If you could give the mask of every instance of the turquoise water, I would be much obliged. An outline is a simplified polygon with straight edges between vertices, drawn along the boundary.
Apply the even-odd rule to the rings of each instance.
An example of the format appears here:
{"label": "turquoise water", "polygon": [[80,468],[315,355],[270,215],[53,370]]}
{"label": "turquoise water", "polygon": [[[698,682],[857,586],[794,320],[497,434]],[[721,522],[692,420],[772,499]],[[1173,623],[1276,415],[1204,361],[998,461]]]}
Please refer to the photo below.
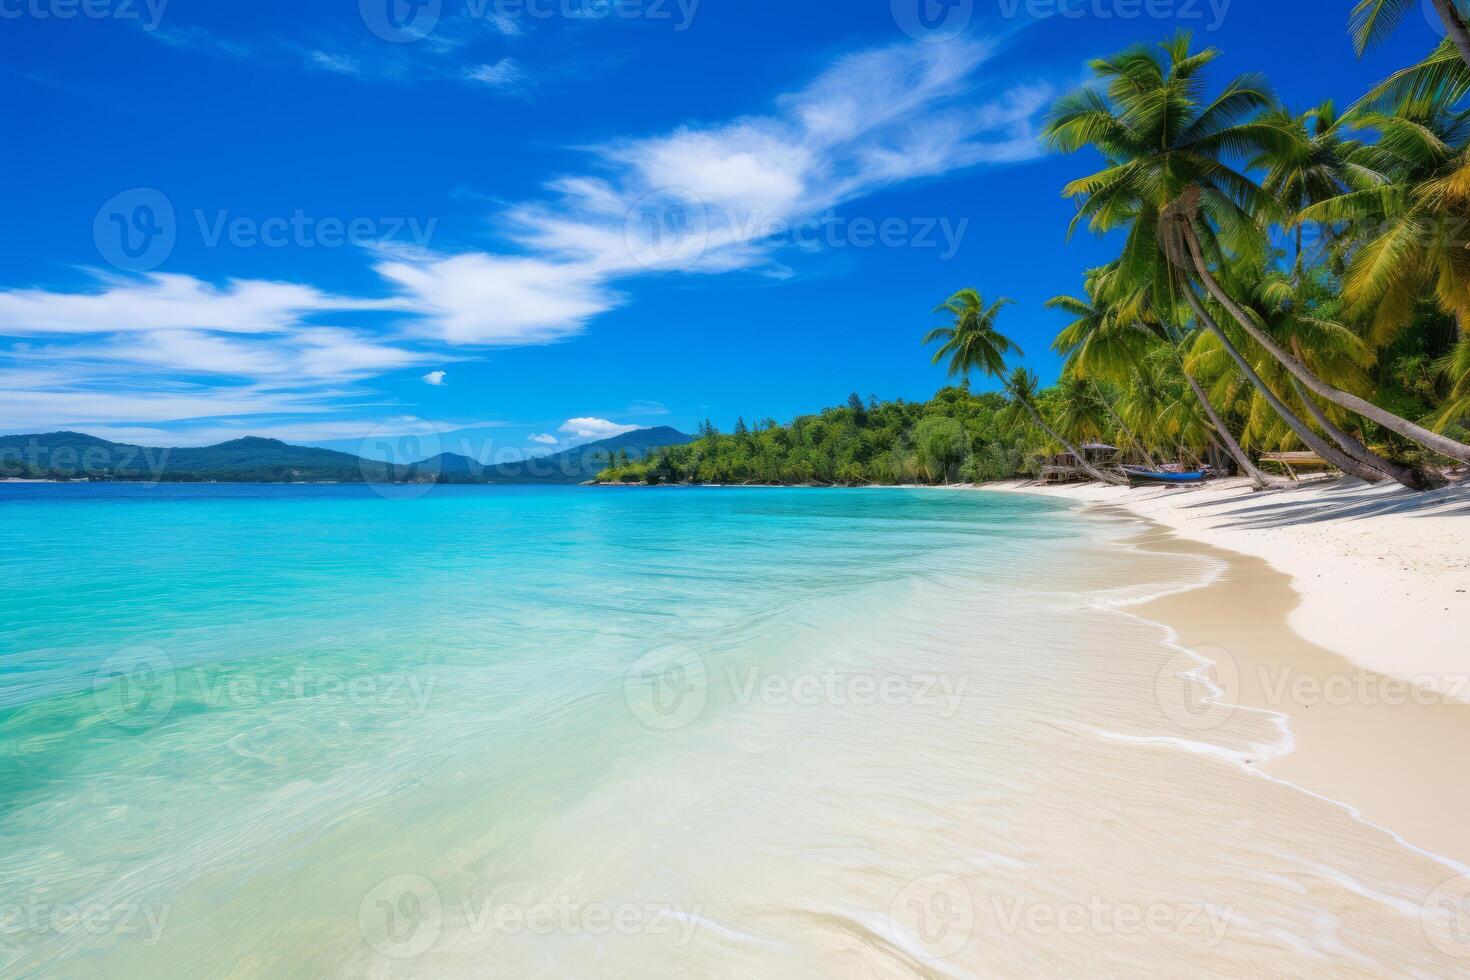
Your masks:
{"label": "turquoise water", "polygon": [[[1242,709],[1206,732],[1194,724],[1169,631],[1127,612],[1129,601],[1210,579],[1210,561],[1133,550],[1140,526],[1029,498],[939,491],[438,488],[416,499],[387,499],[364,487],[0,485],[0,977],[649,977],[1442,975],[1450,961],[1426,939],[1419,909],[1446,869],[1329,802],[1262,777],[1240,760],[1268,756],[1281,737],[1280,719]],[[1146,937],[1115,924],[1148,912]],[[1084,909],[1090,928],[1055,926]]]}
{"label": "turquoise water", "polygon": [[[1046,519],[1053,505],[952,494],[851,491],[606,491],[445,487],[417,500],[385,499],[362,487],[0,486],[0,744],[5,792],[0,811],[0,876],[28,911],[1,939],[16,968],[206,967],[310,952],[315,965],[352,964],[363,950],[355,897],[401,869],[445,869],[443,851],[462,843],[474,853],[464,864],[511,865],[548,813],[590,793],[619,761],[662,750],[667,719],[630,708],[629,667],[662,651],[697,651],[714,672],[724,657],[768,656],[785,668],[821,650],[791,644],[792,632],[822,599],[836,602],[968,562],[983,541],[993,562],[1015,562],[1067,532]],[[47,916],[100,908],[96,933],[49,923]],[[143,912],[168,913],[156,943]],[[725,710],[717,692],[691,728]],[[117,936],[123,911],[141,931]]]}

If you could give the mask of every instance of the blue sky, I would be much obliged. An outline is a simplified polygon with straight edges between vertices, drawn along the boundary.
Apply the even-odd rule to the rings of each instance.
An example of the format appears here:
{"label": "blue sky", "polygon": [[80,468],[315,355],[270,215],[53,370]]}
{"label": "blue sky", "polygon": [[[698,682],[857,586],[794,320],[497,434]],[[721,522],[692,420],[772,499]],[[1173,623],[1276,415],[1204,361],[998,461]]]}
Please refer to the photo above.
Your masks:
{"label": "blue sky", "polygon": [[1343,104],[1438,41],[1427,18],[1412,14],[1394,41],[1358,62],[1344,32],[1350,0],[462,0],[251,0],[0,0],[5,228],[0,244],[0,432],[71,428],[148,444],[203,444],[249,433],[378,453],[404,435],[489,459],[552,449],[635,427],[791,417],[861,394],[924,400],[945,380],[918,345],[935,305],[963,285],[1017,299],[1006,325],[1044,379],[1057,371],[1047,346],[1060,321],[1041,305],[1108,256],[1109,242],[1064,236],[1072,208],[1058,189],[1097,161],[1046,155],[1034,138],[1050,99],[1084,80],[1086,59],[1186,28],[1224,51],[1215,78],[1262,69],[1288,104],[1302,109],[1330,95]]}

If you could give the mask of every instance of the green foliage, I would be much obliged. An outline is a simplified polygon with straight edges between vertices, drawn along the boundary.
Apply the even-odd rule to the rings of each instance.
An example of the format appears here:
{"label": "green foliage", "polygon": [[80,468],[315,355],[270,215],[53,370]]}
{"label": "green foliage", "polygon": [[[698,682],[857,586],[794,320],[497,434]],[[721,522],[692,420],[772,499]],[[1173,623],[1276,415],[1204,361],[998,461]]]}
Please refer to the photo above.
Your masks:
{"label": "green foliage", "polygon": [[783,427],[768,419],[755,431],[723,435],[702,426],[701,438],[691,444],[664,449],[643,461],[608,469],[598,476],[601,482],[645,484],[749,484],[842,486],[924,484],[1005,479],[1035,473],[1034,459],[1046,449],[1045,438],[1016,419],[1006,396],[994,393],[974,394],[960,387],[944,388],[926,403],[849,399],[845,405],[800,418]]}

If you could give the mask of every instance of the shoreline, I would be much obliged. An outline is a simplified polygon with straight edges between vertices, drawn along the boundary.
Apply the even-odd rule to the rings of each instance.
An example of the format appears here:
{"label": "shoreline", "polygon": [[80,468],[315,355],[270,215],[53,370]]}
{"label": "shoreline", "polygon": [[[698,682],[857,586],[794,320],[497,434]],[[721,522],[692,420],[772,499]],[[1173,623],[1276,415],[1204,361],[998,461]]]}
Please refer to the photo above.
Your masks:
{"label": "shoreline", "polygon": [[[1091,485],[1051,488],[1012,483],[975,488],[983,491],[1031,494],[1078,502],[1084,512],[1128,518],[1144,525],[1124,544],[1141,552],[1196,556],[1221,563],[1222,571],[1204,582],[1117,611],[1151,621],[1174,633],[1177,645],[1206,665],[1209,705],[1200,711],[1198,727],[1203,742],[1236,711],[1267,712],[1282,719],[1283,745],[1241,764],[1261,775],[1334,802],[1413,848],[1463,870],[1470,862],[1470,838],[1460,817],[1470,805],[1470,784],[1444,771],[1445,750],[1470,741],[1470,694],[1460,679],[1470,675],[1470,652],[1458,641],[1470,601],[1460,590],[1470,576],[1470,496],[1462,486],[1414,509],[1419,517],[1397,516],[1340,534],[1322,533],[1322,525],[1364,517],[1363,509],[1395,505],[1395,494],[1333,481],[1281,493],[1253,494],[1243,482],[1232,481],[1202,490],[1135,491]],[[1425,520],[1403,547],[1413,548],[1430,535],[1443,546],[1389,572],[1372,552],[1392,544],[1396,521]],[[1305,510],[1312,520],[1260,527],[1262,512],[1301,516]],[[1425,615],[1425,605],[1446,590],[1462,602],[1441,603],[1439,616]],[[1401,642],[1386,651],[1374,645],[1385,629],[1398,630]],[[1448,557],[1463,573],[1446,584]]]}

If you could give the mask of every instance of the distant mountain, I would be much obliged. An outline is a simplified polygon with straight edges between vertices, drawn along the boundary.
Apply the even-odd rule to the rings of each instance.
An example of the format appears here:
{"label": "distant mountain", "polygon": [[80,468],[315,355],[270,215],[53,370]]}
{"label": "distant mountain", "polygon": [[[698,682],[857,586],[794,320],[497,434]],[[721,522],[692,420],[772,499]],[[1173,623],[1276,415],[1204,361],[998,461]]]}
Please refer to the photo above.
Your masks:
{"label": "distant mountain", "polygon": [[690,443],[693,437],[668,427],[638,430],[584,445],[559,453],[512,463],[488,465],[458,454],[441,454],[410,467],[416,477],[426,480],[432,477],[441,482],[533,485],[576,485],[591,480],[608,465],[609,456],[623,452],[631,460],[641,459],[653,449]]}
{"label": "distant mountain", "polygon": [[277,440],[249,437],[207,447],[165,449],[114,443],[81,433],[68,432],[0,437],[0,479],[87,479],[170,482],[413,482],[574,484],[589,480],[606,465],[607,454],[622,450],[635,460],[656,447],[689,443],[693,438],[667,427],[639,430],[542,459],[491,467],[460,455],[446,454],[414,464],[392,465],[333,450],[291,445]]}

